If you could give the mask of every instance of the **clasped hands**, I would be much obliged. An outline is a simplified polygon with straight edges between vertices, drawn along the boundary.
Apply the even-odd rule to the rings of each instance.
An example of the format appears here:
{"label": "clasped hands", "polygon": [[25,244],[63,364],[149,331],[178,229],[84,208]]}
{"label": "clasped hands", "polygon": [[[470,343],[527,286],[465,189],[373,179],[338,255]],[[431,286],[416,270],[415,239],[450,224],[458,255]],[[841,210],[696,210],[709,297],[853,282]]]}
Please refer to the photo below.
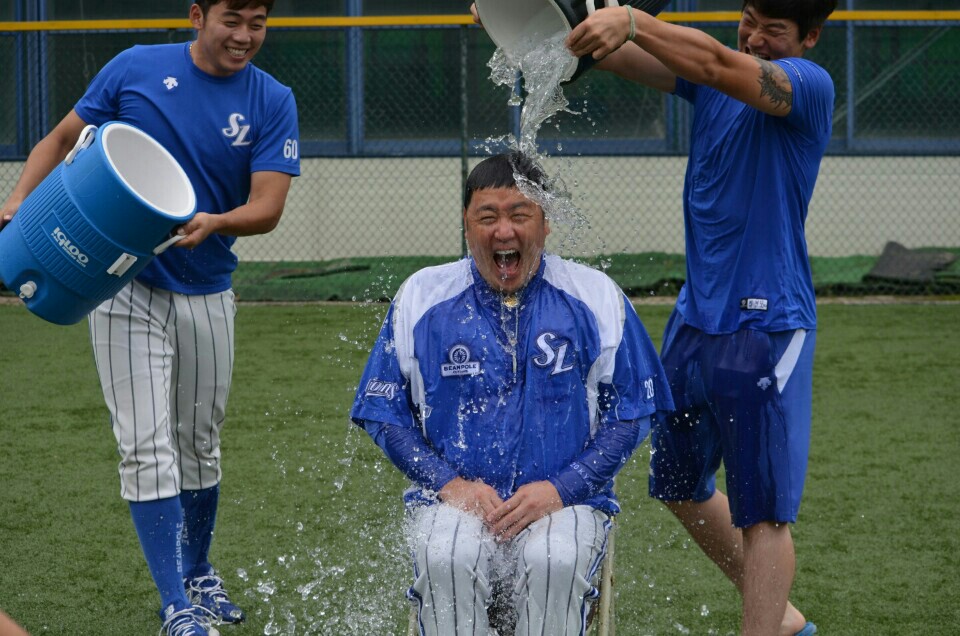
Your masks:
{"label": "clasped hands", "polygon": [[513,538],[532,523],[563,508],[563,503],[554,485],[547,480],[528,483],[518,488],[514,495],[505,501],[500,498],[495,489],[479,480],[468,480],[458,477],[446,484],[438,493],[440,501],[481,517],[489,531],[500,541],[507,541]]}

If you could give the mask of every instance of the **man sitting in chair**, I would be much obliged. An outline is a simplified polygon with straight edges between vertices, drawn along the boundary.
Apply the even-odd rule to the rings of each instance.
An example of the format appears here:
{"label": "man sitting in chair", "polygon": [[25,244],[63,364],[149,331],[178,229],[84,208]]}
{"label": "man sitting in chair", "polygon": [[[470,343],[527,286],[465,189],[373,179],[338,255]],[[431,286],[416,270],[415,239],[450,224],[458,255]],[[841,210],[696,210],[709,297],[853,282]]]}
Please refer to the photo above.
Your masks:
{"label": "man sitting in chair", "polygon": [[[415,579],[407,595],[416,603],[419,634],[444,636],[498,633],[567,635],[584,634],[613,515],[620,510],[612,489],[614,477],[649,431],[650,416],[673,407],[656,351],[629,300],[604,273],[543,252],[549,225],[541,205],[524,195],[544,192],[545,174],[519,152],[490,157],[476,166],[467,179],[462,218],[471,258],[418,271],[403,283],[390,307],[360,383],[351,416],[414,484],[406,493]],[[505,597],[507,609],[491,627],[487,613],[496,596]]]}

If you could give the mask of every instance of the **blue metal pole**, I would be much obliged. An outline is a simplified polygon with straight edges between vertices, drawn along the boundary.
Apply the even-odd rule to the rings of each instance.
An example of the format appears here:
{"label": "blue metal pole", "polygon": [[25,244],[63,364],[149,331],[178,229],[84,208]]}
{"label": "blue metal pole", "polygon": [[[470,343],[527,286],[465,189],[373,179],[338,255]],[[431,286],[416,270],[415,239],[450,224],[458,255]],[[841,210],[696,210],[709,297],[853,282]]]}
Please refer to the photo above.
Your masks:
{"label": "blue metal pole", "polygon": [[[48,43],[49,35],[45,32],[39,32],[37,42],[37,56],[36,60],[37,68],[36,102],[37,106],[35,114],[34,130],[36,135],[31,145],[37,143],[46,135],[50,109],[50,83]],[[45,0],[36,0],[36,12],[38,19],[43,20],[48,19]]]}
{"label": "blue metal pole", "polygon": [[[846,63],[847,71],[846,86],[847,98],[845,140],[847,152],[852,149],[855,141],[856,99],[855,33],[855,26],[852,20],[846,23]],[[855,0],[846,0],[846,10],[853,10],[855,6]]]}
{"label": "blue metal pole", "polygon": [[[346,59],[346,86],[347,136],[348,153],[355,156],[363,153],[364,128],[364,67],[363,32],[360,27],[351,27],[346,29],[345,55]],[[346,14],[351,17],[363,15],[362,0],[346,0]]]}
{"label": "blue metal pole", "polygon": [[[16,143],[14,151],[16,153],[29,147],[27,128],[27,112],[29,108],[27,104],[28,89],[26,84],[28,75],[24,70],[29,39],[27,34],[19,33],[14,38],[15,46],[14,50],[16,99],[15,115],[16,119]],[[15,6],[14,19],[18,21],[26,20],[22,3],[18,2]]]}
{"label": "blue metal pole", "polygon": [[[469,107],[467,75],[468,71],[468,54],[469,50],[468,41],[469,35],[467,26],[463,25],[459,27],[460,69],[460,92],[461,126],[460,135],[461,191],[465,196],[468,173],[468,151],[469,141],[468,118]],[[461,216],[461,256],[466,256],[468,248],[466,242],[462,218]]]}
{"label": "blue metal pole", "polygon": [[[510,130],[519,143],[521,134],[521,115],[523,101],[521,105],[509,106],[510,124]],[[514,87],[514,93],[523,97],[523,86],[521,74],[519,72]]]}
{"label": "blue metal pole", "polygon": [[[18,88],[20,98],[18,108],[18,145],[28,153],[45,134],[46,115],[49,110],[49,100],[46,45],[47,37],[46,32],[33,32],[18,36]],[[45,18],[46,14],[43,0],[24,0],[18,4],[17,19],[28,21],[41,20]]]}

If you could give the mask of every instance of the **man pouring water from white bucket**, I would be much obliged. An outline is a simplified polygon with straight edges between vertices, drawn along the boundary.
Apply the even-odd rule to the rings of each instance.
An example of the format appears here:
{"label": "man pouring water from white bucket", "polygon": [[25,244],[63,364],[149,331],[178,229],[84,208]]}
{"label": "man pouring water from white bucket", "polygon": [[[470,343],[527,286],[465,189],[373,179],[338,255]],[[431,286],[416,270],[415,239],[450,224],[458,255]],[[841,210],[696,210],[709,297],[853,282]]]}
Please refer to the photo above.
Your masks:
{"label": "man pouring water from white bucket", "polygon": [[97,368],[118,444],[121,496],[127,500],[149,570],[160,592],[162,633],[186,636],[207,636],[218,632],[211,624],[240,622],[245,614],[228,598],[221,579],[209,561],[221,479],[220,436],[232,374],[235,302],[230,279],[238,261],[231,249],[236,237],[270,232],[279,222],[292,177],[299,174],[297,111],[292,91],[250,63],[263,44],[273,0],[200,0],[189,8],[189,17],[197,37],[193,42],[134,47],[119,54],[100,71],[76,106],[32,151],[16,186],[0,212],[3,223],[9,222],[19,206],[67,155],[85,127],[117,120],[142,130],[173,155],[194,186],[197,212],[177,230],[181,240],[151,261],[134,280],[90,314],[90,330]]}
{"label": "man pouring water from white bucket", "polygon": [[[816,44],[837,0],[743,0],[735,50],[699,30],[668,23],[630,7],[604,7],[573,25],[565,42],[573,55],[624,78],[689,101],[694,107],[690,152],[683,196],[686,237],[687,276],[664,336],[661,356],[677,408],[674,418],[653,425],[650,495],[663,501],[743,595],[743,635],[809,636],[818,630],[788,600],[796,567],[790,525],[797,521],[810,444],[813,352],[816,332],[816,307],[803,227],[822,158],[831,135],[835,90],[828,72],[803,56]],[[727,495],[716,489],[715,476],[721,462],[725,465]],[[497,0],[477,0],[478,15],[487,23],[484,6]]]}

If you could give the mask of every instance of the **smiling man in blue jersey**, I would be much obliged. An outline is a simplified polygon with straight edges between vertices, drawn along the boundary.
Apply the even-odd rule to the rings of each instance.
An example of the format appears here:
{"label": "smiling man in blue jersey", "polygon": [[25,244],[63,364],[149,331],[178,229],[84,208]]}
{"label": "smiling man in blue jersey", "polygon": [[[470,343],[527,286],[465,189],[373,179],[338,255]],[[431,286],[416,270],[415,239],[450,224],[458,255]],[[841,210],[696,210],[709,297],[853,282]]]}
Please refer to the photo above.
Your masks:
{"label": "smiling man in blue jersey", "polygon": [[[408,505],[415,580],[407,595],[416,603],[420,633],[446,636],[489,633],[488,607],[496,600],[507,607],[493,618],[502,633],[543,633],[555,636],[583,634],[612,518],[619,510],[612,479],[648,433],[651,418],[672,406],[663,371],[651,342],[630,302],[612,280],[600,272],[543,252],[549,226],[542,207],[518,190],[517,178],[543,186],[545,176],[537,166],[517,152],[490,157],[477,165],[467,179],[463,218],[471,258],[417,272],[402,285],[390,307],[360,383],[351,416],[413,483],[404,496]],[[494,599],[494,590],[508,590],[506,599]]]}
{"label": "smiling man in blue jersey", "polygon": [[202,0],[190,6],[189,16],[197,36],[193,42],[134,47],[120,53],[102,68],[74,108],[33,150],[0,218],[10,218],[27,195],[63,160],[84,127],[118,120],[138,127],[166,147],[186,172],[196,193],[198,213],[178,230],[180,242],[151,261],[129,285],[90,314],[90,330],[96,364],[121,459],[119,467],[121,495],[127,501],[147,564],[161,597],[162,633],[180,636],[207,636],[218,633],[211,623],[237,623],[245,614],[229,600],[221,578],[209,561],[222,477],[220,439],[232,376],[235,302],[230,280],[238,259],[231,249],[237,237],[269,232],[279,223],[292,177],[299,174],[297,110],[292,91],[250,63],[265,41],[267,18],[275,0]]}
{"label": "smiling man in blue jersey", "polygon": [[[689,157],[683,193],[687,276],[663,339],[662,358],[677,408],[675,418],[657,423],[652,432],[651,495],[664,501],[743,595],[743,636],[808,636],[818,630],[788,600],[796,567],[790,524],[797,520],[810,445],[813,355],[816,331],[816,305],[803,227],[821,162],[831,135],[835,88],[827,71],[802,56],[818,43],[823,27],[837,0],[743,0],[735,50],[694,28],[671,24],[629,7],[602,8],[574,29],[566,41],[574,55],[598,58],[597,67],[691,102],[694,109]],[[729,497],[716,489],[715,474],[723,461]]]}

